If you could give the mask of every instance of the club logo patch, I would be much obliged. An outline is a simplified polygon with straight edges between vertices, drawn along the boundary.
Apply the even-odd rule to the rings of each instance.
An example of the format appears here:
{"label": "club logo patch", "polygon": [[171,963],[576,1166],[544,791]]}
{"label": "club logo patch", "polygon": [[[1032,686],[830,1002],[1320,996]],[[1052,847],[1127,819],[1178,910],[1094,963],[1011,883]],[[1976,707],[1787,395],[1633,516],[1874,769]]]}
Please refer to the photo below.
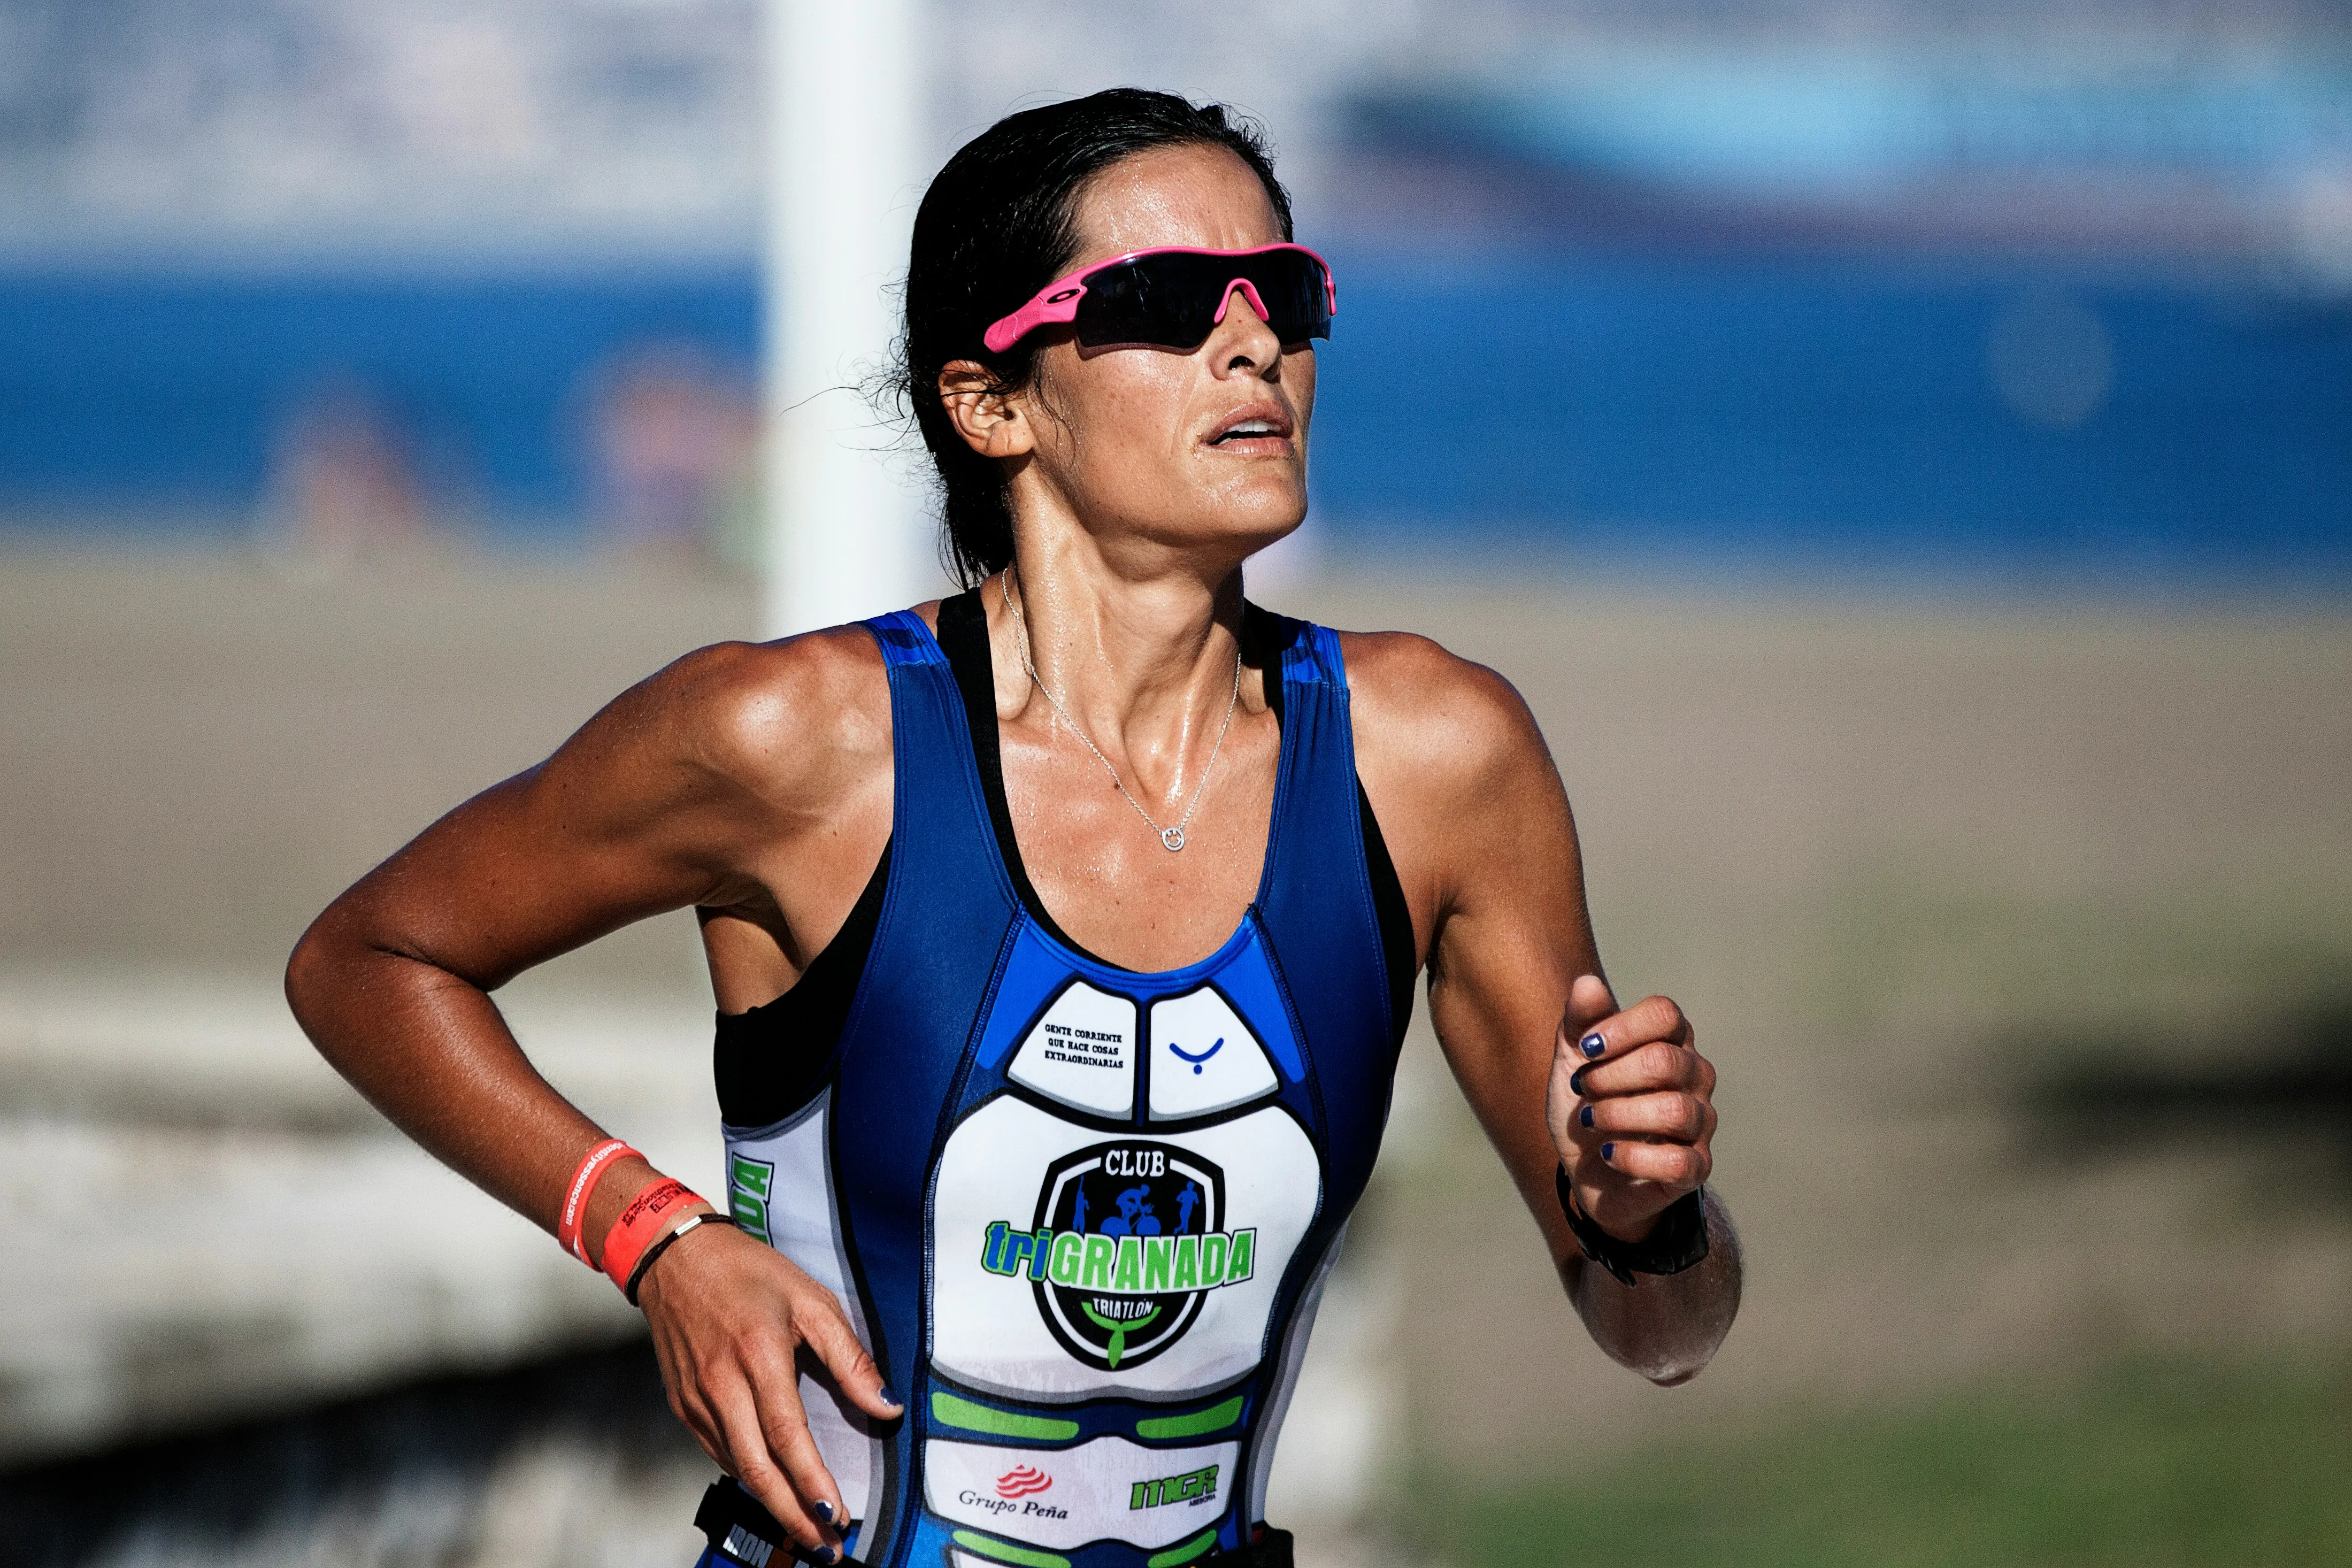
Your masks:
{"label": "club logo patch", "polygon": [[1054,1163],[1045,1173],[1034,1220],[1025,1229],[1002,1219],[986,1226],[981,1262],[991,1274],[1028,1280],[1047,1329],[1070,1354],[1091,1366],[1114,1371],[1149,1362],[1180,1340],[1199,1316],[1208,1291],[1248,1280],[1255,1274],[1255,1227],[1227,1228],[1224,1174],[1219,1166],[1179,1146],[1122,1139],[1078,1149]]}

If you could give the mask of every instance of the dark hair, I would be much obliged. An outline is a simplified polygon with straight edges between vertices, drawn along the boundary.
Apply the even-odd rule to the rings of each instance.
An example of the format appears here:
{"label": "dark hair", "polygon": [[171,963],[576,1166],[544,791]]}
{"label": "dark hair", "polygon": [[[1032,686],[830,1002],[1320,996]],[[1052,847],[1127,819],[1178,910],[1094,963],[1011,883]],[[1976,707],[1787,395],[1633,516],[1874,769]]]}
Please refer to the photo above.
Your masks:
{"label": "dark hair", "polygon": [[904,333],[894,378],[937,468],[942,497],[945,558],[967,586],[1003,568],[1013,557],[1012,521],[1002,468],[970,447],[949,418],[937,388],[941,371],[952,360],[974,360],[1008,389],[1025,385],[1034,373],[1036,336],[999,355],[986,350],[984,330],[1064,272],[1076,254],[1075,207],[1087,180],[1124,158],[1150,150],[1191,145],[1223,146],[1248,163],[1265,187],[1286,240],[1293,235],[1289,197],[1275,175],[1266,140],[1258,125],[1220,104],[1196,105],[1179,96],[1134,89],[1117,89],[1007,116],[960,149],[933,179],[916,215],[906,286]]}

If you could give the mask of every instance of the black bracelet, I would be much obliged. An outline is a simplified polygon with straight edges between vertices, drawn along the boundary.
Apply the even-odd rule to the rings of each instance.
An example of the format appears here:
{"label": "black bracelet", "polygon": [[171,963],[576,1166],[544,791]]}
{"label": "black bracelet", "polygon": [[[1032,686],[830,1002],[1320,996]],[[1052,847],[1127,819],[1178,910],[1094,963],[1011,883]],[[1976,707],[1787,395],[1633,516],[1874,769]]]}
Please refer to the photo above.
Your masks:
{"label": "black bracelet", "polygon": [[1685,1195],[1661,1212],[1651,1234],[1640,1242],[1626,1242],[1611,1236],[1580,1209],[1566,1168],[1563,1164],[1556,1172],[1556,1189],[1560,1205],[1585,1257],[1631,1289],[1637,1272],[1663,1276],[1679,1273],[1704,1259],[1708,1254],[1703,1187]]}
{"label": "black bracelet", "polygon": [[625,1296],[632,1307],[638,1305],[639,1287],[653,1263],[683,1236],[704,1224],[735,1225],[733,1217],[715,1211],[689,1217],[648,1247],[639,1258],[624,1288]]}

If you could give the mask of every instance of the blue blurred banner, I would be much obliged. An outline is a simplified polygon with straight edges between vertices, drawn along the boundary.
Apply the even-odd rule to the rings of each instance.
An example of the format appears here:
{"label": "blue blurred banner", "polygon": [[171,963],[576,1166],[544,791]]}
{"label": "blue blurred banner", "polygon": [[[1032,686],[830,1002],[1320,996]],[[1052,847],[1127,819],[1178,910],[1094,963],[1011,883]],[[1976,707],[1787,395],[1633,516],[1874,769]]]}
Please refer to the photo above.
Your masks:
{"label": "blue blurred banner", "polygon": [[[2068,572],[2126,577],[2211,574],[2294,582],[2345,577],[2352,555],[2352,310],[2266,289],[2247,273],[2129,277],[2014,263],[1625,255],[1471,260],[1340,256],[1340,314],[1324,363],[1313,460],[1318,505],[1334,543],[1487,539],[1631,560]],[[291,444],[364,456],[492,528],[583,539],[613,476],[692,464],[665,454],[711,405],[680,367],[748,385],[760,311],[749,273],[392,279],[24,276],[0,280],[0,504],[19,519],[80,516],[87,526],[212,528],[260,504]]]}

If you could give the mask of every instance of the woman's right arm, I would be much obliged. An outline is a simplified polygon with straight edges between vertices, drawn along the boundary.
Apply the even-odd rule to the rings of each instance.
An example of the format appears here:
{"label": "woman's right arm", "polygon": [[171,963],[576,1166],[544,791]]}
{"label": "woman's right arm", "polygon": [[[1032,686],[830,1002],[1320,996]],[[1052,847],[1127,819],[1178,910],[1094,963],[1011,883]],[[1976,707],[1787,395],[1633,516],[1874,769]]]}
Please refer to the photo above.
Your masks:
{"label": "woman's right arm", "polygon": [[[722,910],[773,937],[780,991],[845,919],[888,832],[890,748],[886,677],[871,637],[854,628],[773,646],[724,645],[689,656],[614,701],[543,763],[461,805],[336,900],[300,940],[289,964],[286,989],[295,1015],[324,1057],[404,1131],[468,1179],[551,1232],[573,1169],[605,1133],[539,1076],[506,1026],[488,994],[523,970],[643,917],[693,905]],[[844,1521],[840,1495],[810,1439],[799,1399],[795,1353],[805,1343],[851,1400],[878,1419],[898,1415],[835,1298],[772,1249],[723,1226],[704,1226],[667,1252],[640,1289],[675,1409],[716,1461],[739,1478],[805,1547],[830,1549]],[[625,1160],[601,1176],[581,1228],[593,1252],[629,1199],[656,1178],[642,1161]]]}

